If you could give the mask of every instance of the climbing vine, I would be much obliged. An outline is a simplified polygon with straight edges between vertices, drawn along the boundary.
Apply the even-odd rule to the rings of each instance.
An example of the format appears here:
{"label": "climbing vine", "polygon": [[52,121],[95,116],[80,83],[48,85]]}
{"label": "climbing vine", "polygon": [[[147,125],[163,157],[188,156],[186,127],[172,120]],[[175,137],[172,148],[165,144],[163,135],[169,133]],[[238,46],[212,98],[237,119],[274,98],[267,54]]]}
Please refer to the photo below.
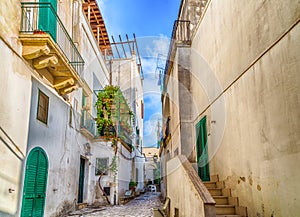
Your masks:
{"label": "climbing vine", "polygon": [[[113,139],[112,140],[112,146],[116,145],[117,141],[117,136],[123,140],[124,132],[128,135],[132,135],[132,127],[131,125],[134,120],[134,113],[130,109],[119,87],[117,86],[109,85],[99,92],[96,104],[97,110],[97,119],[96,121],[99,134],[109,140]],[[119,135],[117,135],[116,125],[119,125]]]}
{"label": "climbing vine", "polygon": [[118,165],[117,164],[118,158],[115,152],[114,158],[113,156],[112,161],[110,165],[109,166],[101,165],[100,164],[99,170],[101,170],[102,171],[98,179],[98,183],[99,187],[103,194],[108,204],[110,204],[110,202],[106,193],[104,190],[104,189],[101,184],[101,179],[106,172],[111,171],[113,173],[114,181],[115,182],[116,182],[116,178],[118,169]]}

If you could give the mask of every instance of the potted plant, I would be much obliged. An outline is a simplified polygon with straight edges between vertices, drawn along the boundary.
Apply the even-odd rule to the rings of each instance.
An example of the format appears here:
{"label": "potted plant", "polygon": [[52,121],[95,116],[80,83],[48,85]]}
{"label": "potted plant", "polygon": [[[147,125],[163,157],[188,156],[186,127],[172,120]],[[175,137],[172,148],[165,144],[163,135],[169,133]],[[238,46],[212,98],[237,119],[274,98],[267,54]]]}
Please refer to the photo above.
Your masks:
{"label": "potted plant", "polygon": [[131,180],[129,183],[129,189],[133,191],[135,191],[137,184],[137,183]]}
{"label": "potted plant", "polygon": [[42,30],[37,29],[32,32],[35,34],[47,34]]}

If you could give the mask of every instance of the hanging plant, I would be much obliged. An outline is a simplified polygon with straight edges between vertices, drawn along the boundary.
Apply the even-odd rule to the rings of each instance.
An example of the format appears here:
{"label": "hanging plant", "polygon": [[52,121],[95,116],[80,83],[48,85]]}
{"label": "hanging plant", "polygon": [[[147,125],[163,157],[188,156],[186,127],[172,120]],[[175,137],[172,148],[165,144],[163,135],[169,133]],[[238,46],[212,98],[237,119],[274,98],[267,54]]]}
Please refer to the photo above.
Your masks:
{"label": "hanging plant", "polygon": [[134,123],[134,113],[130,109],[119,87],[118,86],[108,85],[103,90],[98,93],[98,98],[96,103],[97,113],[97,126],[99,134],[109,140],[114,139],[117,135],[115,127],[119,123],[119,128],[122,132],[123,130],[128,134],[132,134],[133,130],[132,129],[132,123]]}

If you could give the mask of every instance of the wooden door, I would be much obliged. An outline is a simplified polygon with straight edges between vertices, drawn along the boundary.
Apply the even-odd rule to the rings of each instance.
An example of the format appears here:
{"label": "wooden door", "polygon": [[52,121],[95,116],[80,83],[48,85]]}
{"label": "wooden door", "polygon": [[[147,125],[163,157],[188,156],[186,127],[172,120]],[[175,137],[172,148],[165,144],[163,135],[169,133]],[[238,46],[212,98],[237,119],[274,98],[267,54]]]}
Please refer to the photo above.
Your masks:
{"label": "wooden door", "polygon": [[23,191],[22,207],[21,214],[22,217],[26,217],[31,216],[36,217],[40,217],[44,215],[44,210],[46,194],[46,190],[48,170],[48,162],[46,154],[41,148],[34,148],[29,154],[27,159],[25,175]]}
{"label": "wooden door", "polygon": [[202,181],[209,181],[210,179],[209,164],[209,160],[207,138],[206,118],[205,116],[204,118],[200,120],[200,121],[196,126],[196,142],[197,154],[198,174]]}
{"label": "wooden door", "polygon": [[82,203],[83,201],[84,185],[84,178],[85,164],[85,160],[84,158],[80,158],[80,168],[79,179],[78,194],[78,203]]}

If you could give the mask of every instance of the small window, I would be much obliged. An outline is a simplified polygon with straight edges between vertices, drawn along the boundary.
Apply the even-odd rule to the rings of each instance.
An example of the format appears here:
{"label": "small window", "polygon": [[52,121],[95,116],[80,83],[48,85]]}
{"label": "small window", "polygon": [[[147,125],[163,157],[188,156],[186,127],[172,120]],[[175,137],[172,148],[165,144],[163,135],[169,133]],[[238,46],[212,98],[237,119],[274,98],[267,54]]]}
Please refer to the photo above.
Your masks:
{"label": "small window", "polygon": [[110,187],[104,187],[104,191],[107,196],[110,196]]}
{"label": "small window", "polygon": [[99,175],[103,174],[104,175],[108,175],[108,168],[109,158],[96,158],[96,164],[95,171],[95,175]]}
{"label": "small window", "polygon": [[43,93],[43,92],[39,90],[38,101],[37,115],[37,119],[41,121],[46,124],[47,124],[48,112],[49,101],[49,97]]}

